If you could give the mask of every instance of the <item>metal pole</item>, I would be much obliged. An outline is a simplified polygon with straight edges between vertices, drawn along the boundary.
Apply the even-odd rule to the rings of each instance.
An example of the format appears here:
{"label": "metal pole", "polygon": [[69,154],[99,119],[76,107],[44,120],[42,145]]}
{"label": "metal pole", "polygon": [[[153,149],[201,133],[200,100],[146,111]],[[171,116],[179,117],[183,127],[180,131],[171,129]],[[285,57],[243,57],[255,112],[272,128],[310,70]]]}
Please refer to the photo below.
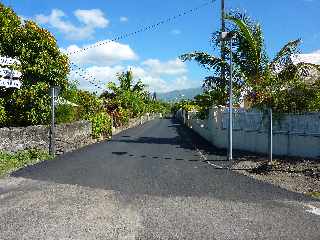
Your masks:
{"label": "metal pole", "polygon": [[55,89],[53,86],[51,89],[51,129],[50,134],[50,147],[49,151],[50,155],[54,156],[55,154]]}
{"label": "metal pole", "polygon": [[269,138],[269,153],[270,163],[273,159],[273,113],[271,108],[270,107],[269,114],[270,119],[269,123],[270,121]]}
{"label": "metal pole", "polygon": [[[224,31],[225,33],[225,4],[224,0],[221,0],[221,35]],[[225,59],[225,39],[221,37],[221,59],[224,63]],[[225,79],[225,69],[223,65],[221,68],[221,78],[223,82]]]}
{"label": "metal pole", "polygon": [[230,39],[230,72],[229,91],[229,157],[228,155],[229,161],[232,161],[233,157],[233,151],[232,147],[233,137],[232,135],[233,131],[233,90],[232,92],[233,85],[232,87],[233,77],[232,54],[232,36]]}

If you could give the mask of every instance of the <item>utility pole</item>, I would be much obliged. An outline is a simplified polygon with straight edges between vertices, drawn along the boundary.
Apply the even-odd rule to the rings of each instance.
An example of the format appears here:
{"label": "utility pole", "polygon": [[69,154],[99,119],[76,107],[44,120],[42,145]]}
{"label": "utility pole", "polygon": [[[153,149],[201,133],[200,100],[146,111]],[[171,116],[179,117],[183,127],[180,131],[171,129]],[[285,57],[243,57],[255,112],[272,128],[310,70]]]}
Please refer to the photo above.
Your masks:
{"label": "utility pole", "polygon": [[271,163],[273,159],[273,115],[272,108],[270,108],[269,113],[269,159]]}
{"label": "utility pole", "polygon": [[[232,53],[230,55],[230,70],[229,91],[229,113],[228,144],[228,161],[232,161],[233,157],[232,146],[232,134],[233,128],[232,124],[233,120],[233,106],[232,79],[232,70],[233,72],[232,65]],[[222,36],[226,33],[225,20],[225,1],[221,0],[221,59],[224,64],[225,60],[225,57],[226,59],[225,52],[225,48],[226,42],[225,44],[226,38],[228,36]],[[226,82],[226,78],[225,71],[226,73],[225,65],[221,65],[221,78],[222,82]],[[232,37],[231,35],[230,43],[230,47],[231,53],[232,51]]]}
{"label": "utility pole", "polygon": [[51,87],[50,91],[51,99],[51,121],[50,138],[50,146],[49,151],[50,155],[55,156],[55,101],[56,91],[55,87]]}
{"label": "utility pole", "polygon": [[50,155],[55,156],[55,106],[56,100],[58,96],[60,91],[60,87],[58,86],[52,86],[50,87],[51,103],[51,120],[50,137],[50,142],[49,151]]}
{"label": "utility pole", "polygon": [[233,156],[233,63],[232,54],[233,40],[233,36],[231,36],[230,41],[230,71],[229,90],[229,152],[228,156],[230,163],[231,164],[232,164]]}
{"label": "utility pole", "polygon": [[[221,35],[224,31],[225,33],[225,4],[224,0],[221,0]],[[225,59],[225,39],[221,37],[221,59],[224,63]],[[221,80],[224,81],[225,81],[225,70],[224,66],[222,66],[221,71]]]}

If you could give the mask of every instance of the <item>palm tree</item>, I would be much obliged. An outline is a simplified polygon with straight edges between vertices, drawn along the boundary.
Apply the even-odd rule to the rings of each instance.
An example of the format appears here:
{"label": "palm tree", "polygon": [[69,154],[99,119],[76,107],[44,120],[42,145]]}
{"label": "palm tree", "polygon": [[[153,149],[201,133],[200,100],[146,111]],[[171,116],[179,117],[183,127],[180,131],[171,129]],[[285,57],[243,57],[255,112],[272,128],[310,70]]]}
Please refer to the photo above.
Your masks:
{"label": "palm tree", "polygon": [[129,71],[118,73],[117,76],[119,83],[120,83],[118,87],[115,82],[110,82],[107,84],[107,88],[116,94],[119,93],[123,93],[121,92],[128,91],[138,93],[143,93],[146,86],[140,79],[135,83],[134,82],[133,72],[130,69]]}
{"label": "palm tree", "polygon": [[[277,104],[279,93],[286,92],[289,96],[288,92],[301,87],[304,84],[303,77],[309,74],[311,70],[320,72],[320,66],[307,63],[301,63],[295,64],[292,59],[298,52],[298,48],[301,43],[300,39],[288,42],[277,54],[271,62],[266,53],[263,34],[260,24],[254,22],[244,14],[237,12],[226,16],[226,18],[231,24],[229,31],[235,35],[234,45],[235,49],[232,54],[235,64],[235,79],[238,90],[245,94],[247,99],[255,106],[277,108]],[[229,67],[227,63],[218,58],[202,52],[196,52],[187,54],[181,56],[182,60],[195,60],[201,65],[214,70],[214,76],[206,78],[204,86],[213,88],[215,92],[222,92],[223,97],[220,99],[226,99],[226,88],[227,84],[220,78],[221,67]],[[213,40],[217,47],[220,43],[220,32],[215,32]],[[225,48],[226,53],[230,53],[230,49]],[[228,71],[225,72],[228,76]]]}

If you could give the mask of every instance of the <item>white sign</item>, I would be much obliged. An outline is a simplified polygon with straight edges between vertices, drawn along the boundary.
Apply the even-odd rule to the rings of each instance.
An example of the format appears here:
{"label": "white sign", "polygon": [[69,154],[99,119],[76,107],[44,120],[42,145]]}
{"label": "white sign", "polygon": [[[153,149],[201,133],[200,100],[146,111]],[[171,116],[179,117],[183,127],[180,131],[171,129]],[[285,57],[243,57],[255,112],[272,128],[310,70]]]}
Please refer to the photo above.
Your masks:
{"label": "white sign", "polygon": [[21,64],[19,60],[11,58],[5,57],[0,57],[0,65],[8,66],[11,65],[15,64],[19,65]]}
{"label": "white sign", "polygon": [[22,84],[20,84],[22,83],[18,80],[5,79],[0,77],[0,86],[8,88],[20,88]]}
{"label": "white sign", "polygon": [[19,71],[8,69],[10,68],[0,68],[0,77],[15,78],[20,78],[22,75],[22,73],[18,72]]}
{"label": "white sign", "polygon": [[10,66],[15,64],[19,65],[21,64],[20,61],[12,58],[4,57],[0,57],[0,87],[11,88],[20,88],[22,84],[21,83],[19,80],[19,79],[22,75],[21,73],[15,70],[12,70],[7,67],[1,67],[1,65],[4,66]]}

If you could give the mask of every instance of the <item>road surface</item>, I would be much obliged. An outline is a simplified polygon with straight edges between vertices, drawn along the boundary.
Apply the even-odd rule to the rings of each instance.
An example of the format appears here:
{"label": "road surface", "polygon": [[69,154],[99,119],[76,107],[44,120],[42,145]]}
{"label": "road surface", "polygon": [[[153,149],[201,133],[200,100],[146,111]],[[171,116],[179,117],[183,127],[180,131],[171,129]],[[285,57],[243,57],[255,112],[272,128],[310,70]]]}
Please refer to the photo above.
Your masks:
{"label": "road surface", "polygon": [[128,130],[116,136],[110,141],[102,142],[59,157],[55,160],[39,164],[19,171],[6,178],[0,180],[0,239],[124,239],[169,240],[184,239],[244,239],[289,239],[320,240],[320,230],[319,202],[306,197],[244,176],[225,169],[218,169],[202,160],[207,159],[213,164],[220,166],[225,165],[224,157],[209,151],[206,155],[198,150],[211,150],[208,145],[188,129],[169,119],[150,121],[140,127]]}

